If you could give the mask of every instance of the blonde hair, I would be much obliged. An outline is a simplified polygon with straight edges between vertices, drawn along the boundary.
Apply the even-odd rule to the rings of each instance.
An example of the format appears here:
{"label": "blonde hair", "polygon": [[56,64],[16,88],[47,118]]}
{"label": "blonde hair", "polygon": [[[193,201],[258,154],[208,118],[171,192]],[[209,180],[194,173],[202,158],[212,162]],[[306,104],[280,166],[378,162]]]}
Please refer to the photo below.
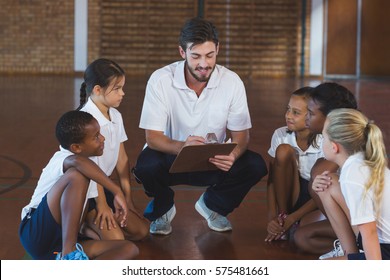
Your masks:
{"label": "blonde hair", "polygon": [[363,152],[365,161],[371,172],[371,176],[365,185],[365,193],[371,189],[373,191],[377,215],[381,204],[384,186],[384,179],[388,161],[382,133],[379,127],[376,125],[360,112],[354,109],[343,109],[336,109],[330,112],[327,117],[328,121],[327,133],[330,140],[343,146],[343,147],[349,155],[359,152]]}

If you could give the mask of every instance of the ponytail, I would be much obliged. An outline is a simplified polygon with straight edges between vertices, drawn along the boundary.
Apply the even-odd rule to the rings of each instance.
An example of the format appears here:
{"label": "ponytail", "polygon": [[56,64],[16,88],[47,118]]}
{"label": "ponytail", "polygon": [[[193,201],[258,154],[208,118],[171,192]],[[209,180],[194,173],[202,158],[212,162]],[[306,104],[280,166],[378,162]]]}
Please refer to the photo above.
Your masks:
{"label": "ponytail", "polygon": [[357,110],[351,109],[335,109],[328,114],[327,118],[329,123],[326,131],[330,140],[340,144],[350,156],[358,152],[363,152],[366,165],[369,167],[371,176],[365,184],[365,191],[372,189],[374,196],[377,215],[379,211],[383,195],[385,172],[388,162],[382,133],[379,127],[372,122],[368,121],[367,117]]}
{"label": "ponytail", "polygon": [[78,108],[76,109],[77,111],[81,110],[82,106],[83,107],[87,100],[86,84],[84,81],[81,85],[80,90],[80,104]]}
{"label": "ponytail", "polygon": [[366,185],[366,191],[373,186],[378,186],[373,189],[375,199],[378,206],[382,199],[384,184],[385,184],[384,179],[385,175],[384,174],[388,163],[387,162],[386,151],[383,139],[382,133],[378,126],[368,121],[365,128],[365,132],[367,139],[365,147],[365,162],[369,167],[371,171],[371,176]]}

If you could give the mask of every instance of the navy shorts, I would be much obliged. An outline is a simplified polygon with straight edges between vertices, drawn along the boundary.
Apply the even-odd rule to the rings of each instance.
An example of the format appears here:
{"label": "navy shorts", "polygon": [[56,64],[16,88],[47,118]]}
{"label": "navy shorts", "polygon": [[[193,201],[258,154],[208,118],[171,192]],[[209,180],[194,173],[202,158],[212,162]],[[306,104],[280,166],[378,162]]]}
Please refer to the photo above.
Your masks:
{"label": "navy shorts", "polygon": [[22,221],[19,228],[19,234],[20,240],[23,246],[33,259],[38,259],[42,260],[51,259],[55,259],[57,252],[61,252],[62,248],[62,228],[55,220],[47,204],[47,196],[46,194],[36,209],[32,209],[30,212]]}
{"label": "navy shorts", "polygon": [[[380,246],[382,256],[382,260],[390,260],[390,244],[385,244],[381,243]],[[348,260],[366,260],[366,258],[364,252],[360,253],[348,254]],[[363,250],[362,243],[362,238],[360,232],[358,235],[357,242],[358,248],[361,250]]]}
{"label": "navy shorts", "polygon": [[[104,187],[104,193],[106,197],[106,201],[108,206],[115,212],[114,199],[114,197],[112,193],[106,189]],[[92,210],[96,209],[96,203],[94,198],[92,198],[88,200],[89,204],[88,205],[88,212],[92,211]]]}
{"label": "navy shorts", "polygon": [[300,208],[307,202],[311,199],[308,188],[309,182],[308,180],[304,179],[301,177],[299,177],[300,190],[299,195],[297,201],[293,207],[292,213],[298,210]]}

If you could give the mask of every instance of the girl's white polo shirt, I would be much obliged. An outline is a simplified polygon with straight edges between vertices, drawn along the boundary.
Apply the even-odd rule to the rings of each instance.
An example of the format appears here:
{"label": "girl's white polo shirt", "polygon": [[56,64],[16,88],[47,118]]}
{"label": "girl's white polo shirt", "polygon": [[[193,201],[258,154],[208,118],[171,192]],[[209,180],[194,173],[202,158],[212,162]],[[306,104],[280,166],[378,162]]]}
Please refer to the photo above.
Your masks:
{"label": "girl's white polo shirt", "polygon": [[[109,109],[110,120],[107,119],[101,112],[90,97],[87,102],[81,110],[90,113],[98,122],[100,126],[100,132],[105,138],[103,155],[98,157],[90,157],[103,171],[107,176],[110,176],[116,166],[118,160],[120,144],[128,139],[125,130],[122,117],[120,113],[117,109],[113,108]],[[92,180],[90,186],[97,184]]]}
{"label": "girl's white polo shirt", "polygon": [[306,180],[310,180],[310,173],[313,166],[318,159],[324,157],[321,147],[323,138],[321,134],[317,136],[317,142],[318,148],[316,148],[311,145],[306,151],[302,151],[298,145],[296,141],[296,137],[294,132],[290,133],[287,133],[287,126],[285,126],[275,130],[271,140],[271,146],[268,151],[268,153],[271,157],[275,158],[276,148],[281,144],[288,144],[292,146],[295,150],[299,156],[298,165],[300,176]]}
{"label": "girl's white polo shirt", "polygon": [[349,210],[352,226],[371,222],[375,221],[377,229],[379,241],[381,243],[390,244],[390,172],[388,168],[385,169],[385,184],[382,196],[381,208],[379,211],[379,216],[376,215],[376,208],[379,206],[375,204],[373,188],[366,192],[365,189],[365,184],[371,175],[371,172],[364,160],[364,154],[360,152],[349,157],[342,166],[339,179],[341,190]]}

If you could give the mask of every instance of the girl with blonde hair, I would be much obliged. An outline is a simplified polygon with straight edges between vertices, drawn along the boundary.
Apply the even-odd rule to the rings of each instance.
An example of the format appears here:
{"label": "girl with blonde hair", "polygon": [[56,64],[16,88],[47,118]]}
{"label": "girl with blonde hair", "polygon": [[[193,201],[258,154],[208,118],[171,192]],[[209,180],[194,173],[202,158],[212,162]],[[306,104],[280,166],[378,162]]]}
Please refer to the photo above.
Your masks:
{"label": "girl with blonde hair", "polygon": [[[319,196],[326,212],[328,218],[344,250],[344,255],[337,259],[390,259],[390,173],[387,165],[388,163],[382,133],[378,126],[371,122],[359,111],[352,109],[335,109],[328,114],[323,129],[323,151],[326,159],[335,163],[340,167],[340,175],[330,174],[326,171],[314,179],[313,188],[328,187],[328,192],[319,192]],[[346,217],[350,222],[350,227],[342,226],[336,221]]]}

